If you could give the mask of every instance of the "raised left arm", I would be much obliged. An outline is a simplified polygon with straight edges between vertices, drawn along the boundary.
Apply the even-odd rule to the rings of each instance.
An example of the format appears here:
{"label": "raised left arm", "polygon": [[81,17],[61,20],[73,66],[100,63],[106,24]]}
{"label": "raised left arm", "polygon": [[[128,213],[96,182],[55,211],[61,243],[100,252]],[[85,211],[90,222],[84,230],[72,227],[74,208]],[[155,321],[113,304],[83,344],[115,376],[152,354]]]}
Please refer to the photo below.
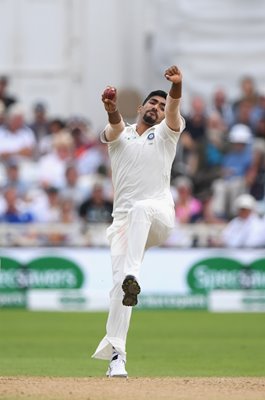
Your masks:
{"label": "raised left arm", "polygon": [[169,93],[167,97],[165,111],[165,119],[168,127],[174,131],[179,132],[181,125],[180,105],[180,101],[182,93],[182,74],[177,66],[171,66],[165,71],[164,75],[166,79],[172,83]]}

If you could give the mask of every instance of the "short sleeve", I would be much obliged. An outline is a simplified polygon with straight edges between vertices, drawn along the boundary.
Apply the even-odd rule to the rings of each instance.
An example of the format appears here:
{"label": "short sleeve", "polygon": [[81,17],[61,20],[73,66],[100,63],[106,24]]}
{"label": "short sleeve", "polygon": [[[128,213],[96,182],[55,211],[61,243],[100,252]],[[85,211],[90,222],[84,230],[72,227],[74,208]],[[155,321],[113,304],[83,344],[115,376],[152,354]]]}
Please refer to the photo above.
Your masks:
{"label": "short sleeve", "polygon": [[181,115],[181,122],[179,131],[172,130],[166,123],[165,119],[157,126],[157,130],[161,136],[164,140],[168,140],[168,139],[174,142],[177,142],[179,138],[181,133],[182,133],[186,125],[185,120]]}

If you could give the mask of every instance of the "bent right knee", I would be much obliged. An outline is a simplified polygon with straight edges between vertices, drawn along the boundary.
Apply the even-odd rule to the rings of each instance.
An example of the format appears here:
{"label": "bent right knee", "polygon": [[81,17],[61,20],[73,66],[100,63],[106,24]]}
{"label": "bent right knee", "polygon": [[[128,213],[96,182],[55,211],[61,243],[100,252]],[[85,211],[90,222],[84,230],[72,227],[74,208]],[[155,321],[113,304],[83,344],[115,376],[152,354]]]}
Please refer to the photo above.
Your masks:
{"label": "bent right knee", "polygon": [[153,212],[152,208],[143,201],[137,201],[133,206],[128,212],[128,217],[130,221],[130,219],[139,220],[149,220],[153,213]]}

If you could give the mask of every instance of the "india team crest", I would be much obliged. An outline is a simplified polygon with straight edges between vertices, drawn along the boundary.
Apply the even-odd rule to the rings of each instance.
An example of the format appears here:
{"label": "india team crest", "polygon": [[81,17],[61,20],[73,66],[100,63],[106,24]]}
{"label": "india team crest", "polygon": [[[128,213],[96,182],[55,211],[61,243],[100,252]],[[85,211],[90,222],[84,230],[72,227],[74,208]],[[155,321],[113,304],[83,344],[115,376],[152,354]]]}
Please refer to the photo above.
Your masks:
{"label": "india team crest", "polygon": [[148,140],[153,140],[155,136],[153,132],[150,132],[147,137]]}

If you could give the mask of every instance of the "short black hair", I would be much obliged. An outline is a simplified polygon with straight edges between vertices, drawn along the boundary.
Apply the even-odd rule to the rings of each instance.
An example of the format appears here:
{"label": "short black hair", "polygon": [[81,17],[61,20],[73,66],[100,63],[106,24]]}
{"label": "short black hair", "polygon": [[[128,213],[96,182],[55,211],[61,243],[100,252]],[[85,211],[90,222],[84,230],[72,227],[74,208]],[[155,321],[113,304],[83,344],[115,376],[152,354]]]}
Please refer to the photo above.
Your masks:
{"label": "short black hair", "polygon": [[156,91],[152,91],[144,100],[142,104],[143,105],[152,97],[157,96],[161,97],[165,99],[167,98],[167,93],[165,91],[161,90],[154,90]]}

